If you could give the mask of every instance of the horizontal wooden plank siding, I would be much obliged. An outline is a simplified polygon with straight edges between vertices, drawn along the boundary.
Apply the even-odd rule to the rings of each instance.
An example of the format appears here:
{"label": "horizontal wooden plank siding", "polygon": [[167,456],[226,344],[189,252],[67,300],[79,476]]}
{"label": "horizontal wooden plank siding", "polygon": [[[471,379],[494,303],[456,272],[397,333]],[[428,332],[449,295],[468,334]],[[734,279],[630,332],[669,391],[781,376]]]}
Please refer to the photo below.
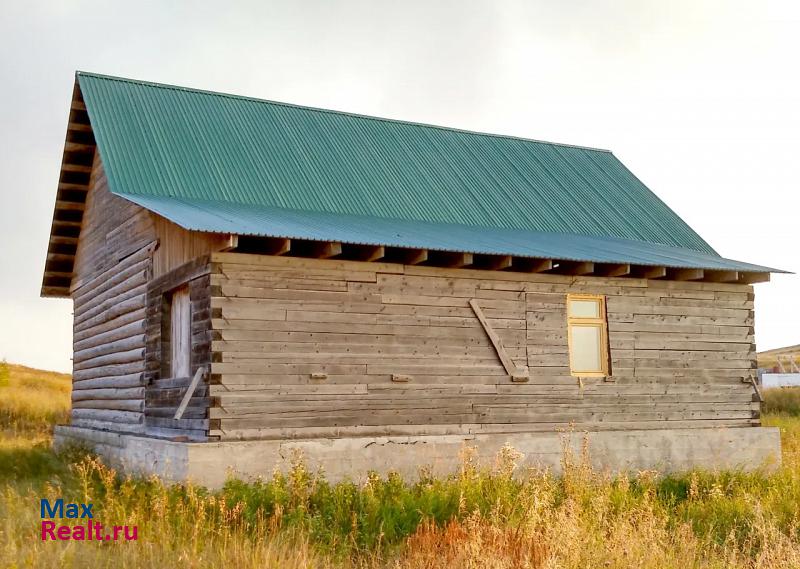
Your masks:
{"label": "horizontal wooden plank siding", "polygon": [[[759,409],[750,386],[742,382],[755,368],[753,336],[753,288],[747,285],[568,276],[265,256],[215,252],[211,257],[211,360],[209,434],[219,439],[335,437],[361,435],[542,431],[572,425],[579,429],[638,429],[710,426],[751,426],[759,423]],[[565,303],[567,293],[606,294],[613,375],[611,380],[573,378],[568,363]],[[515,366],[530,369],[527,383],[513,383],[469,303],[474,298]]]}

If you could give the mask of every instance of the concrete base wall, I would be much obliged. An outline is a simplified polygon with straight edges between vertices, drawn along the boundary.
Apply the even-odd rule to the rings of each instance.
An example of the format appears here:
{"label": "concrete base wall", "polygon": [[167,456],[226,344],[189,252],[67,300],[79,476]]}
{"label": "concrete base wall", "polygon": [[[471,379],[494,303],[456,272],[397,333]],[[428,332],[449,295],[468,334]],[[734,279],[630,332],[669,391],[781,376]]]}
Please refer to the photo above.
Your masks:
{"label": "concrete base wall", "polygon": [[58,426],[56,430],[56,446],[79,443],[90,447],[110,463],[130,473],[156,474],[170,480],[190,480],[209,487],[220,487],[231,472],[242,478],[269,476],[277,469],[286,470],[299,452],[312,470],[321,468],[330,481],[348,478],[360,481],[370,469],[382,473],[394,470],[409,478],[416,478],[421,467],[426,467],[439,476],[459,469],[461,452],[465,445],[476,447],[481,464],[492,464],[501,448],[508,443],[523,455],[518,464],[561,472],[565,447],[578,457],[587,445],[592,464],[596,469],[616,471],[654,469],[665,472],[687,470],[693,468],[718,469],[737,469],[774,468],[780,465],[780,437],[778,428],[738,428],[676,429],[571,433],[521,433],[474,435],[370,437],[284,441],[240,441],[205,443],[177,442],[68,426]]}

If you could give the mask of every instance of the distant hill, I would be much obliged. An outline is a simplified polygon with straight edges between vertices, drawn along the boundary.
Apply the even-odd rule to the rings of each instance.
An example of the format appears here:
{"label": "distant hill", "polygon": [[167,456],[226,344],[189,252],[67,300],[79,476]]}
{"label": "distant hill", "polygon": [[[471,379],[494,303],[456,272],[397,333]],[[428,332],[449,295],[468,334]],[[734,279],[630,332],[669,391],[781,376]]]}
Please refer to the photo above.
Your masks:
{"label": "distant hill", "polygon": [[794,355],[795,356],[795,360],[800,366],[800,344],[790,346],[759,352],[757,353],[758,367],[770,369],[777,365],[778,356],[782,356],[785,362],[786,357]]}
{"label": "distant hill", "polygon": [[40,370],[20,365],[0,362],[0,433],[7,435],[47,435],[55,424],[68,422],[70,404],[71,376],[67,374]]}

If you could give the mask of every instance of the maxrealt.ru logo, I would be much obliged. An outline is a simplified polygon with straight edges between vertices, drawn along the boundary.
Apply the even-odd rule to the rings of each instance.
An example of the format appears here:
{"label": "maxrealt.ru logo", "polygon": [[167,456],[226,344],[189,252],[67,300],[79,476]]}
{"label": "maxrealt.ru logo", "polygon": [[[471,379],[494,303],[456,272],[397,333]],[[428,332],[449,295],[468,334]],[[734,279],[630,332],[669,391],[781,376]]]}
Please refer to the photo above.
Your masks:
{"label": "maxrealt.ru logo", "polygon": [[[66,503],[60,498],[51,503],[48,499],[41,499],[41,541],[66,541],[70,540],[79,541],[89,540],[106,541],[114,540],[135,541],[138,536],[137,526],[111,526],[107,529],[100,523],[94,521],[93,505],[81,503]],[[59,524],[52,519],[77,519],[86,520],[85,525],[78,524],[74,525]]]}

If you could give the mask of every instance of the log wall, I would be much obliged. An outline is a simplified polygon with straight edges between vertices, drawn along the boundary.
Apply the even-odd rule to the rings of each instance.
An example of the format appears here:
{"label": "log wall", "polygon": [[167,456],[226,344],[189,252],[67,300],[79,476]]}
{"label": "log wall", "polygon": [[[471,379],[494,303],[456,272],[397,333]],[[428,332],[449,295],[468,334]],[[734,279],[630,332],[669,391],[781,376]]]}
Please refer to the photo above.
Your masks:
{"label": "log wall", "polygon": [[72,425],[127,432],[142,432],[144,423],[144,373],[146,288],[152,272],[151,256],[156,246],[156,237],[150,216],[145,210],[110,193],[100,157],[96,153],[93,165],[87,202],[76,253],[75,272],[71,287],[74,309],[73,334],[73,384],[71,421]]}
{"label": "log wall", "polygon": [[204,439],[207,429],[207,387],[201,386],[181,422],[171,420],[189,379],[172,378],[161,373],[160,363],[161,343],[162,302],[169,289],[190,282],[193,327],[193,369],[210,363],[208,257],[197,257],[230,245],[230,237],[188,231],[110,192],[100,155],[96,152],[94,160],[76,254],[71,290],[74,306],[73,408],[71,424],[109,430]]}
{"label": "log wall", "polygon": [[71,289],[73,293],[90,279],[107,270],[113,271],[118,262],[157,239],[153,218],[153,214],[141,207],[115,195],[109,191],[107,179],[99,152],[95,155],[80,233],[76,253],[74,268],[74,276]]}
{"label": "log wall", "polygon": [[208,409],[209,405],[207,377],[196,389],[181,419],[175,420],[174,415],[193,377],[171,377],[169,366],[171,347],[169,334],[170,324],[166,300],[168,292],[188,283],[190,297],[191,341],[191,372],[192,376],[201,367],[209,368],[211,362],[210,289],[209,260],[207,256],[202,256],[155,279],[149,284],[147,310],[146,391],[145,421],[147,434],[158,436],[177,437],[186,437],[192,440],[205,440],[208,429]]}
{"label": "log wall", "polygon": [[[746,285],[550,275],[217,253],[211,256],[212,355],[210,437],[222,439],[334,437],[357,435],[479,433],[552,430],[574,424],[576,429],[645,429],[759,425],[759,409],[751,386],[743,382],[756,368],[753,338],[753,288]],[[568,373],[565,302],[567,293],[604,294],[607,298],[613,378],[579,380]],[[468,301],[474,298],[516,365],[530,368],[529,382],[512,382]]]}
{"label": "log wall", "polygon": [[152,246],[146,246],[87,282],[74,293],[75,314],[74,318],[73,361],[72,425],[84,426],[129,432],[141,432],[143,423],[144,393],[145,317],[146,289],[151,269]]}

